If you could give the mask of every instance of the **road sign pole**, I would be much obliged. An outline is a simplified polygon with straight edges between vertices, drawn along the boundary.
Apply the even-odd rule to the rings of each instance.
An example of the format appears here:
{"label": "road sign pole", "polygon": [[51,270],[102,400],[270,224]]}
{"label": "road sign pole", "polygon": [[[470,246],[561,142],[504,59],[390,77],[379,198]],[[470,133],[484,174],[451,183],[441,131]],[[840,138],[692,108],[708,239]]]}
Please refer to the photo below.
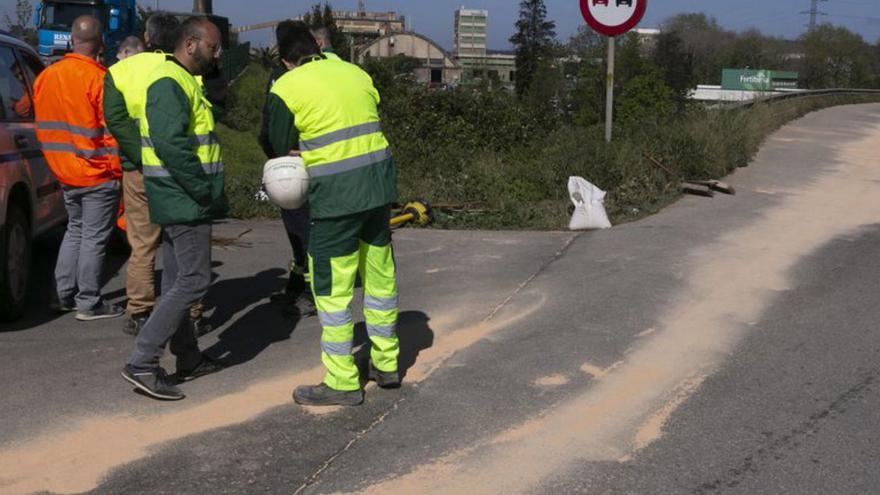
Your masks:
{"label": "road sign pole", "polygon": [[606,89],[606,120],[605,139],[608,144],[612,141],[613,118],[614,81],[615,63],[615,52],[616,38],[613,36],[608,36],[608,55]]}
{"label": "road sign pole", "polygon": [[608,68],[606,82],[606,142],[611,142],[613,131],[613,105],[616,37],[624,34],[635,28],[644,16],[647,6],[647,0],[579,0],[581,12],[588,26],[595,31],[606,36],[608,43]]}

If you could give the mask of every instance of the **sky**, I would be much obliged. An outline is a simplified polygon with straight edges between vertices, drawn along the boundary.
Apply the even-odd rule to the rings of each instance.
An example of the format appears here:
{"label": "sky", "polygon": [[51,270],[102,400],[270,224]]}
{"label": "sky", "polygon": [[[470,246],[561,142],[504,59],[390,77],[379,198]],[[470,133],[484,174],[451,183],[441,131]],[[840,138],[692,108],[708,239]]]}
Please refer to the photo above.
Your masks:
{"label": "sky", "polygon": [[[800,13],[810,9],[810,0],[648,0],[648,10],[640,27],[654,27],[670,16],[681,13],[702,12],[715,17],[724,28],[740,31],[754,27],[767,34],[796,39],[804,30],[809,16]],[[500,50],[511,48],[508,41],[518,14],[518,0],[365,0],[368,11],[395,11],[408,17],[414,30],[432,39],[445,48],[451,49],[453,42],[453,11],[460,7],[489,10],[489,48]],[[233,25],[245,25],[300,15],[320,0],[214,0],[215,13],[229,17]],[[821,17],[821,21],[844,26],[860,34],[870,43],[876,43],[880,37],[880,0],[822,0],[819,8],[828,15]],[[578,0],[545,0],[549,19],[556,22],[557,37],[566,41],[584,22],[580,13]],[[164,10],[189,11],[192,7],[192,0],[145,0],[138,3],[143,6],[158,6]],[[270,30],[247,33],[242,39],[262,46],[272,40]],[[336,10],[356,10],[357,0],[329,0]],[[11,12],[16,0],[0,0],[0,12]]]}

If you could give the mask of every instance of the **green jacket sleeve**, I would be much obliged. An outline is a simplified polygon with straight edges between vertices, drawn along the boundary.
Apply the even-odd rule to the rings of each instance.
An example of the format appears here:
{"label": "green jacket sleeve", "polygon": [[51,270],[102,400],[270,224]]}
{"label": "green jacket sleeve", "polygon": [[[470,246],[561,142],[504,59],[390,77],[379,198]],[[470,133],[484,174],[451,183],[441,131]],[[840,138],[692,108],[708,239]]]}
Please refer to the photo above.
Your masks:
{"label": "green jacket sleeve", "polygon": [[147,94],[146,116],[155,153],[162,161],[164,166],[176,183],[197,203],[203,206],[208,206],[212,200],[210,177],[206,174],[196,153],[191,144],[191,137],[188,132],[191,116],[189,100],[181,87],[172,78],[162,78],[149,87]]}
{"label": "green jacket sleeve", "polygon": [[122,153],[123,169],[128,170],[134,170],[141,166],[141,143],[140,132],[135,120],[130,117],[124,97],[116,87],[112,75],[108,72],[105,77],[104,85],[103,112],[107,127],[118,143]]}
{"label": "green jacket sleeve", "polygon": [[295,125],[295,117],[280,97],[275,94],[270,93],[267,100],[268,116],[268,140],[275,157],[287,156],[291,149],[298,149],[299,145],[299,133]]}

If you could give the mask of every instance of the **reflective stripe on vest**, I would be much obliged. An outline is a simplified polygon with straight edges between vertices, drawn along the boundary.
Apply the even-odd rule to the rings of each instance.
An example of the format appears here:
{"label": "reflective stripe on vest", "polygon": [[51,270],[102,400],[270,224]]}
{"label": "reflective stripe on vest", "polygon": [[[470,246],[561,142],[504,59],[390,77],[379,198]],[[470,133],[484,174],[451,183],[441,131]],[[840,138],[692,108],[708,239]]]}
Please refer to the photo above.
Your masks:
{"label": "reflective stripe on vest", "polygon": [[[215,144],[219,144],[219,140],[214,132],[204,135],[198,135],[190,137],[190,142],[193,147],[214,145]],[[149,137],[141,137],[141,144],[143,147],[154,148],[152,141]]]}
{"label": "reflective stripe on vest", "polygon": [[[150,74],[145,85],[147,89],[155,82],[168,77],[175,81],[187,96],[190,104],[191,117],[188,131],[193,152],[197,155],[202,165],[202,170],[209,175],[222,174],[224,170],[220,146],[215,133],[215,124],[210,103],[204,95],[202,86],[198,80],[181,67],[172,61],[166,61],[155,68]],[[141,151],[144,177],[169,177],[170,173],[156,153],[153,140],[150,135],[149,124],[145,116],[139,120],[142,145]]]}
{"label": "reflective stripe on vest", "polygon": [[380,122],[368,122],[368,123],[346,128],[326,134],[308,141],[300,141],[300,149],[306,151],[312,151],[339,142],[358,137],[374,133],[381,132],[381,126]]}
{"label": "reflective stripe on vest", "polygon": [[[143,175],[147,177],[171,177],[170,172],[163,166],[146,166],[143,171]],[[209,175],[214,175],[224,173],[225,166],[223,162],[217,162],[215,163],[206,163],[202,164],[202,168],[205,173]]]}
{"label": "reflective stripe on vest", "polygon": [[105,127],[94,129],[71,125],[65,122],[51,121],[41,121],[36,123],[37,129],[47,131],[65,131],[70,133],[76,135],[91,139],[95,139],[100,138],[106,135],[110,135],[109,130]]}
{"label": "reflective stripe on vest", "polygon": [[[387,141],[382,133],[377,107],[379,96],[367,74],[357,66],[338,60],[329,59],[314,61],[290,71],[280,78],[270,91],[282,100],[294,116],[294,124],[299,132],[302,157],[311,177],[324,177],[343,173],[381,163],[389,159],[391,154]],[[332,81],[332,87],[328,87],[328,81]]]}
{"label": "reflective stripe on vest", "polygon": [[65,152],[74,153],[76,156],[87,159],[93,159],[99,157],[110,157],[119,156],[118,149],[109,147],[94,149],[80,149],[71,144],[65,143],[41,143],[40,149],[45,152]]}

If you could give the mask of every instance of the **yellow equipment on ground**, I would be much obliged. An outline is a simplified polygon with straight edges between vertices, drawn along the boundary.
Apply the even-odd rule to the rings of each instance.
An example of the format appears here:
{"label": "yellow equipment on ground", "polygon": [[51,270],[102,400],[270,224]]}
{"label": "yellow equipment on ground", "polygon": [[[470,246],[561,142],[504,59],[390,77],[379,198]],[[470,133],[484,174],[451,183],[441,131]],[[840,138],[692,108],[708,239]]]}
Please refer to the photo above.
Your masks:
{"label": "yellow equipment on ground", "polygon": [[427,201],[414,201],[405,204],[400,215],[391,218],[390,223],[390,227],[398,227],[412,221],[416,226],[424,227],[430,225],[433,221],[433,214],[430,205]]}

